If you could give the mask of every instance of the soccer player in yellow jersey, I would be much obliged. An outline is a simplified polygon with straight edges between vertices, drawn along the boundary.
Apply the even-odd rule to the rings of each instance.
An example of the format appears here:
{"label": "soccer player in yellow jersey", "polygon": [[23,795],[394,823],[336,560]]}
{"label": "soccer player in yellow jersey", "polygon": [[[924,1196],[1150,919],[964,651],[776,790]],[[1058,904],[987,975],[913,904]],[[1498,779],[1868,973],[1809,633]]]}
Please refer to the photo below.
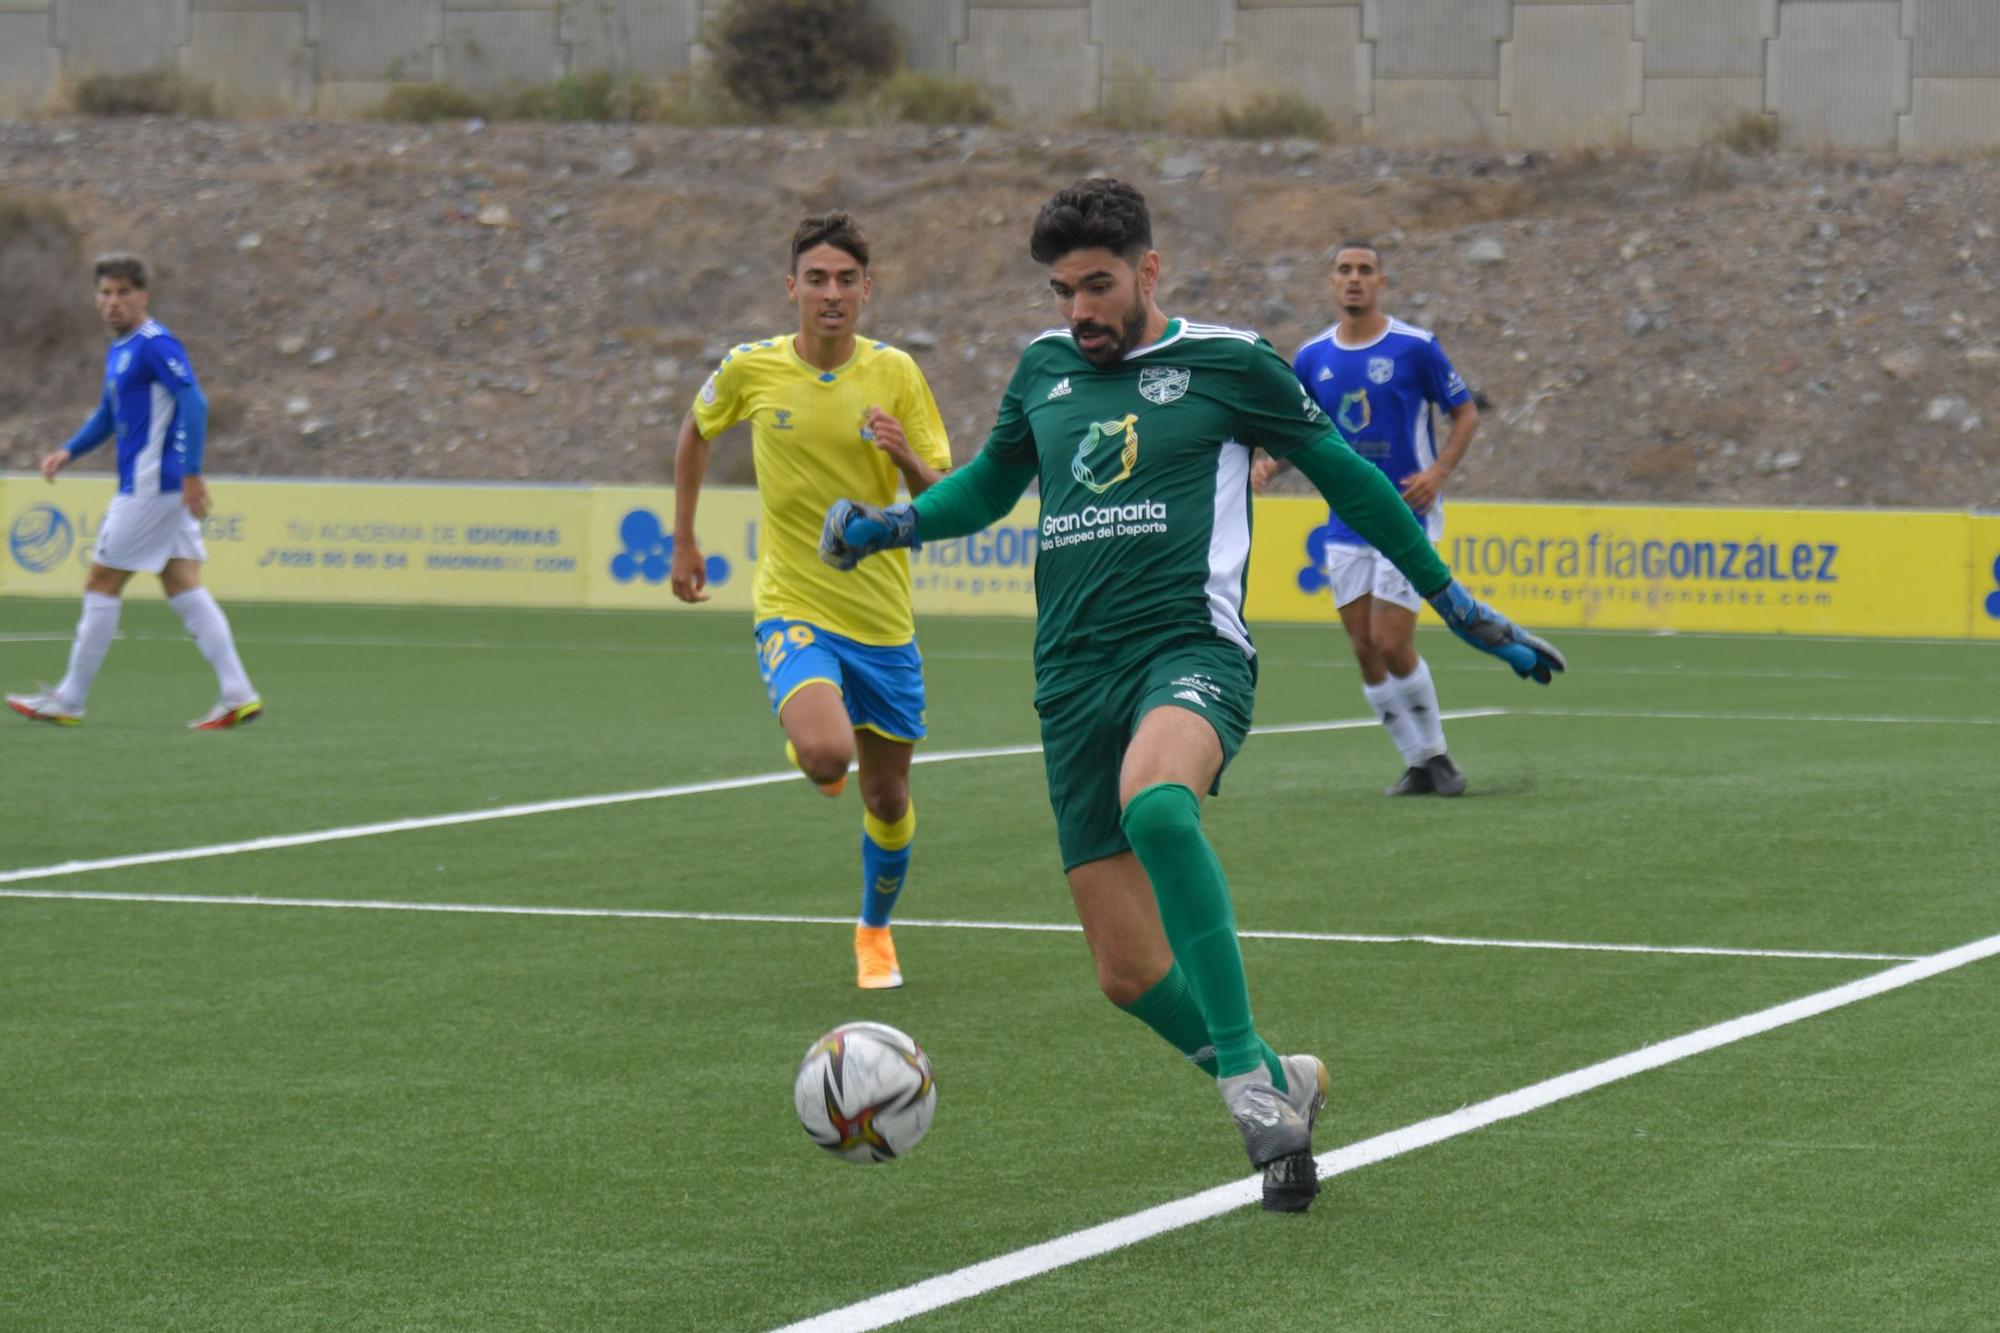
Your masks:
{"label": "soccer player in yellow jersey", "polygon": [[929,386],[909,355],[881,342],[858,338],[854,329],[870,294],[869,247],[854,220],[841,211],[806,218],[794,233],[785,290],[798,311],[799,331],[737,346],[706,381],[680,429],[675,462],[675,513],[671,584],[682,602],[706,601],[704,563],[696,538],[697,502],[713,436],[740,420],[753,423],[753,455],[762,512],[753,601],[759,669],[793,761],[829,796],[839,795],[858,751],[863,817],[861,911],[854,939],[859,987],[889,989],[903,984],[888,922],[907,875],[915,824],[908,779],[914,743],[925,735],[924,688],[914,630],[910,570],[903,550],[847,575],[824,564],[817,553],[823,516],[833,500],[852,495],[889,505],[902,485],[913,498],[938,480],[950,466],[949,442]]}

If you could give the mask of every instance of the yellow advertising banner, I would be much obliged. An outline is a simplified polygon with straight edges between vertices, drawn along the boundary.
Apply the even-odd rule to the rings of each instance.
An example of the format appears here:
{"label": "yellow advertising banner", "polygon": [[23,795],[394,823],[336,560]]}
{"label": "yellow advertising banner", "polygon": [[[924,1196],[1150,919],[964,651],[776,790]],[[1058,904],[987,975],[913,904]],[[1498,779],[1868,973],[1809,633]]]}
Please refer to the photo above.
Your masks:
{"label": "yellow advertising banner", "polygon": [[[1966,635],[1967,515],[1947,513],[1730,509],[1457,502],[1448,507],[1441,553],[1464,585],[1524,624],[1550,628],[1585,627],[1894,636]],[[1324,620],[1334,618],[1318,555],[1326,539],[1324,506],[1301,499],[1259,501],[1248,611],[1255,619]]]}
{"label": "yellow advertising banner", "polygon": [[[1442,552],[1462,582],[1524,623],[1539,627],[2000,638],[2000,517],[1945,513],[1460,503],[1449,506]],[[253,600],[684,609],[669,589],[673,492],[665,488],[546,488],[221,480],[212,483],[216,509],[203,526],[214,585],[230,597]],[[20,474],[0,479],[0,593],[76,597],[114,484],[103,475],[64,476],[56,487]],[[1034,563],[1040,538],[1035,500],[1025,498],[1006,520],[970,537],[927,543],[910,561],[917,615],[1032,616]],[[1320,569],[1327,509],[1304,498],[1259,498],[1247,609],[1253,620],[1327,622],[1337,619]],[[758,550],[759,506],[754,490],[710,487],[702,495],[699,524],[711,598],[702,609],[748,615]],[[158,595],[150,579],[133,584],[138,595]]]}
{"label": "yellow advertising banner", "polygon": [[1970,633],[1973,638],[2000,639],[2000,515],[1972,517],[1968,522],[1970,555],[1969,560],[1970,584],[1969,603]]}
{"label": "yellow advertising banner", "polygon": [[0,591],[12,595],[79,597],[105,507],[117,489],[114,477],[65,477],[53,487],[37,476],[16,476],[0,481],[0,526],[4,526],[8,547],[4,564],[0,566]]}
{"label": "yellow advertising banner", "polygon": [[[203,525],[211,583],[231,598],[270,601],[575,606],[583,604],[590,491],[575,489],[247,481],[212,479],[213,511]],[[9,547],[5,592],[27,595],[77,596],[114,484],[108,477],[65,476],[54,487],[16,477],[0,495]],[[158,595],[152,579],[138,579],[131,586],[139,595]]]}
{"label": "yellow advertising banner", "polygon": [[760,509],[755,491],[729,488],[703,488],[697,513],[697,530],[706,567],[708,602],[690,605],[677,601],[669,584],[669,570],[673,552],[674,490],[667,488],[604,488],[592,491],[590,526],[590,558],[585,603],[591,607],[729,611],[748,616],[754,579]]}
{"label": "yellow advertising banner", "polygon": [[1034,563],[1039,537],[1039,505],[1035,499],[1023,499],[1003,521],[968,537],[926,543],[911,557],[913,604],[920,620],[926,614],[994,615],[1032,618],[1035,614]]}
{"label": "yellow advertising banner", "polygon": [[[600,488],[593,492],[588,606],[723,610],[747,613],[751,608],[760,516],[759,500],[753,489],[703,488],[697,512],[697,528],[708,578],[709,601],[694,608],[675,600],[667,579],[672,553],[673,490],[664,488]],[[1033,617],[1033,572],[1039,506],[1024,499],[1006,520],[970,537],[927,543],[910,557],[916,614],[976,614]]]}

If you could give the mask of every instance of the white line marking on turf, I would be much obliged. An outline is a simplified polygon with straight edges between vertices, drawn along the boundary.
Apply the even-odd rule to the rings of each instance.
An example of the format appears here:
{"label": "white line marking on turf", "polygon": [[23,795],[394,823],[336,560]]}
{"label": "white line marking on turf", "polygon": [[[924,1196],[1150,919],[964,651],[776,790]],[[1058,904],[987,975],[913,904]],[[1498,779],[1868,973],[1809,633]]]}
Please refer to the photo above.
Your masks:
{"label": "white line marking on turf", "polygon": [[[649,789],[508,805],[489,809],[409,818],[226,843],[0,871],[0,885],[113,869],[256,852],[395,833],[732,790],[804,780],[795,769],[778,772]],[[912,762],[919,765],[1040,754],[1040,744],[919,753]],[[1288,734],[1373,728],[1380,722],[1369,717],[1251,729],[1253,734]],[[1441,711],[1440,719],[1449,721],[1503,715],[1504,709]]]}
{"label": "white line marking on turf", "polygon": [[1564,709],[1526,708],[1506,710],[1517,716],[1640,720],[1829,723],[1871,724],[2000,726],[2000,718],[1905,715],[1798,714],[1763,712],[1715,712],[1662,710]]}
{"label": "white line marking on turf", "polygon": [[[236,643],[286,647],[329,647],[413,651],[505,651],[599,655],[614,654],[748,657],[756,651],[754,641],[746,635],[740,647],[717,644],[618,644],[418,639],[236,634]],[[1031,660],[1028,652],[926,650],[925,659],[1010,662],[1027,667]],[[185,642],[185,635],[141,631],[119,635],[121,640],[180,644]],[[71,641],[73,634],[35,636],[27,641]]]}
{"label": "white line marking on turf", "polygon": [[[771,913],[728,913],[663,909],[633,909],[355,899],[0,888],[0,898],[41,900],[351,910],[569,918],[649,920],[733,924],[772,924],[852,927],[854,917]],[[1531,950],[1773,958],[1793,960],[1912,961],[1914,955],[1862,952],[1493,939],[1419,934],[1391,935],[1333,932],[1239,930],[1239,938],[1267,940],[1378,945],[1403,944]],[[897,917],[896,926],[913,929],[953,929],[1042,933],[1082,933],[1080,924],[909,918]]]}
{"label": "white line marking on turf", "polygon": [[[2000,954],[1999,934],[1804,997],[1707,1027],[1317,1156],[1321,1179],[1334,1177],[1504,1121],[1636,1075],[1864,1000]],[[951,1272],[786,1326],[780,1333],[864,1333],[1218,1216],[1258,1200],[1262,1180],[1254,1176]]]}
{"label": "white line marking on turf", "polygon": [[[513,651],[600,655],[741,656],[755,650],[747,640],[741,647],[716,644],[604,644],[545,642],[528,643],[478,639],[440,639],[238,634],[237,643],[289,647],[332,647],[412,651]],[[1590,675],[1740,679],[1982,683],[1996,678],[1985,674],[1917,674],[1902,672],[1806,671],[1779,669],[1714,669],[1695,666],[1598,666],[1589,667]],[[1027,663],[1023,651],[926,650],[926,660]],[[1268,651],[1263,656],[1269,666],[1346,668],[1353,659],[1330,656],[1291,657]],[[70,642],[73,635],[67,633],[0,633],[0,642]],[[120,641],[184,644],[185,635],[142,631],[119,634]],[[1472,662],[1439,662],[1432,665],[1432,671],[1456,674],[1491,673],[1491,665]]]}

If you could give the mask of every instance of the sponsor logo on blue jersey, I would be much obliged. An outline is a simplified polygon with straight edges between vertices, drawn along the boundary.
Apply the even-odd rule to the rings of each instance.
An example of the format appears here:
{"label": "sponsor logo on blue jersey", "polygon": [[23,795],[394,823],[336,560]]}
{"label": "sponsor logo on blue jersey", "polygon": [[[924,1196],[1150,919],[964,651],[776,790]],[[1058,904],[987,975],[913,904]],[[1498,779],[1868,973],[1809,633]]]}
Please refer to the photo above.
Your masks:
{"label": "sponsor logo on blue jersey", "polygon": [[[669,578],[674,544],[671,536],[665,532],[659,514],[644,507],[630,510],[620,523],[619,534],[624,548],[610,560],[609,571],[617,582],[628,583],[639,577],[652,584],[664,583]],[[715,554],[705,560],[705,570],[708,583],[719,586],[727,582],[731,574],[731,565],[725,557]]]}
{"label": "sponsor logo on blue jersey", "polygon": [[75,545],[75,532],[69,518],[58,509],[46,503],[29,507],[17,516],[9,531],[9,548],[15,561],[30,573],[45,573],[58,567],[69,556]]}

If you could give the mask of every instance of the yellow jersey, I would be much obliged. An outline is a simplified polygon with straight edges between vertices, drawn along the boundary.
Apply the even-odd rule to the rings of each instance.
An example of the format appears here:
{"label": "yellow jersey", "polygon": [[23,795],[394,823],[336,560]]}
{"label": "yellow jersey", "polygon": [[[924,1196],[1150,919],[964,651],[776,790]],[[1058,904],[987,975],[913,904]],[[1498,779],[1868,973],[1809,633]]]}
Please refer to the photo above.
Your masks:
{"label": "yellow jersey", "polygon": [[890,458],[862,434],[866,410],[877,406],[899,420],[913,453],[936,470],[951,464],[948,439],[931,391],[919,368],[905,352],[878,341],[858,338],[854,355],[840,368],[824,372],[798,356],[792,334],[740,345],[727,355],[702,387],[692,410],[696,426],[709,439],[742,419],[752,421],[753,457],[762,512],[753,595],[754,617],[800,619],[865,644],[896,647],[915,639],[908,552],[897,549],[869,558],[851,572],[837,571],[820,560],[818,548],[825,512],[841,497],[887,506],[897,497],[901,474]]}

